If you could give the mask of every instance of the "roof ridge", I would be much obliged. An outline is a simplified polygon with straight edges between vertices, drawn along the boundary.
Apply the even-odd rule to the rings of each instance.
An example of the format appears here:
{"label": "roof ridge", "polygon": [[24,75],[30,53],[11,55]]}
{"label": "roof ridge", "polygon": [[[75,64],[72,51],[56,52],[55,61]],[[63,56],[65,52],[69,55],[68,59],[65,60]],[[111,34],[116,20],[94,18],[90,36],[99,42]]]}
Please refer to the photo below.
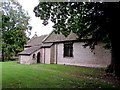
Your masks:
{"label": "roof ridge", "polygon": [[53,29],[42,41],[43,44],[44,42],[54,31]]}
{"label": "roof ridge", "polygon": [[76,40],[78,36],[76,35],[78,34],[76,34],[71,31],[69,35],[66,37],[60,32],[60,34],[56,34],[54,31],[54,29],[42,42],[42,43],[47,42],[52,42],[65,41],[71,41]]}

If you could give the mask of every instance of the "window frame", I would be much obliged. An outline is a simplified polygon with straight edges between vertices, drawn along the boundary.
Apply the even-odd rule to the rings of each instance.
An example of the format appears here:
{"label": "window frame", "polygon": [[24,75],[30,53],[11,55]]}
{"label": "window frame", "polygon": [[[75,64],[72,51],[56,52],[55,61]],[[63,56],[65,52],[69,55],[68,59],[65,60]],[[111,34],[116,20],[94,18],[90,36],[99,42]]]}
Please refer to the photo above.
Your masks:
{"label": "window frame", "polygon": [[64,50],[63,57],[73,57],[73,43],[64,43],[64,47],[63,52]]}

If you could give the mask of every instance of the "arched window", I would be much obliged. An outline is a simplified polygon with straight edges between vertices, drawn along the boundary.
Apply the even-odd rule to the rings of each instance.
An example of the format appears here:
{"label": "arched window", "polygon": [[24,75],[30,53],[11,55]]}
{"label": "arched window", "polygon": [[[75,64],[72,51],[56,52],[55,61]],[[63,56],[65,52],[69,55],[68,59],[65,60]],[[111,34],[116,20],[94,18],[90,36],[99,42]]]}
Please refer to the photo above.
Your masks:
{"label": "arched window", "polygon": [[36,54],[33,54],[33,58],[34,60],[36,56],[34,55]]}

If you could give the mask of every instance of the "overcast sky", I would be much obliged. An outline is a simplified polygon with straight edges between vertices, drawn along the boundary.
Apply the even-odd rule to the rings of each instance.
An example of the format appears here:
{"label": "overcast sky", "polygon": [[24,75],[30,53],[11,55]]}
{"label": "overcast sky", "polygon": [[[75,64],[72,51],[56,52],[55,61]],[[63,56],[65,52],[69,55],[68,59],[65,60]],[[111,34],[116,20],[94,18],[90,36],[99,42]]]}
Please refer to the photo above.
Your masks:
{"label": "overcast sky", "polygon": [[49,34],[53,29],[52,28],[53,23],[50,23],[46,26],[45,27],[42,23],[42,20],[38,19],[40,18],[35,17],[35,15],[33,11],[34,7],[38,5],[39,1],[37,0],[17,0],[23,7],[23,9],[27,10],[29,14],[29,15],[31,18],[30,24],[32,25],[32,31],[30,37],[31,38],[35,33],[36,31],[38,36],[43,35]]}

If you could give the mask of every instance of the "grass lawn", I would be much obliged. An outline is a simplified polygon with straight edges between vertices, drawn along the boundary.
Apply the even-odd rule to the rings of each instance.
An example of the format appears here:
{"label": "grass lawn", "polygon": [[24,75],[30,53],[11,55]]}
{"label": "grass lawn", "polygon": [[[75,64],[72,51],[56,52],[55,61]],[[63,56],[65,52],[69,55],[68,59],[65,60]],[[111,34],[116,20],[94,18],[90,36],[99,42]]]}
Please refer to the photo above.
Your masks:
{"label": "grass lawn", "polygon": [[0,63],[0,90],[1,90],[2,86],[2,63]]}
{"label": "grass lawn", "polygon": [[25,65],[19,64],[18,62],[14,61],[10,61],[8,62],[0,62],[0,66],[2,64],[2,88],[120,88],[120,86],[116,85],[113,84],[108,81],[103,79],[102,76],[104,76],[100,72],[104,70],[104,68],[88,68],[84,67],[70,66],[65,65],[47,64],[43,64]]}

